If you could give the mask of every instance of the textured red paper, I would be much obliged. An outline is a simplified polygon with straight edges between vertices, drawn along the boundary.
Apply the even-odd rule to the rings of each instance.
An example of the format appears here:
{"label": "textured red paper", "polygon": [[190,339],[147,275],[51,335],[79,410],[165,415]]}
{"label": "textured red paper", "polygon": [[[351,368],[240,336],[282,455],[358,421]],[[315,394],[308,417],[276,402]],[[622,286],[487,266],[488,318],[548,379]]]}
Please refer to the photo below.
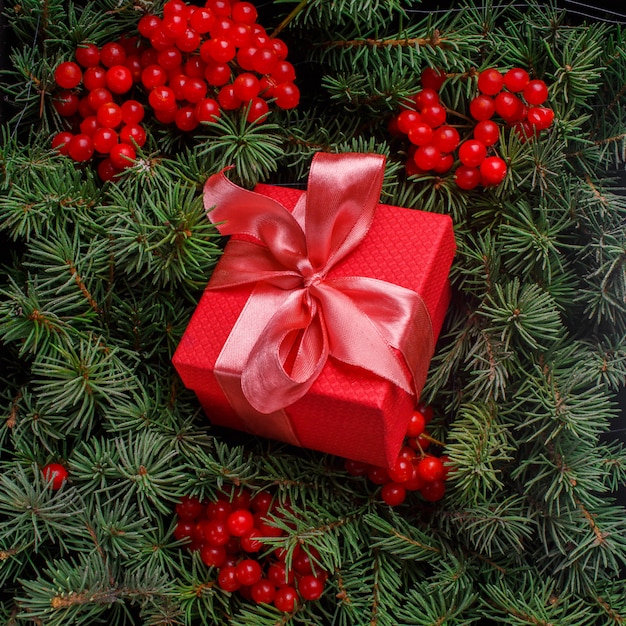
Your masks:
{"label": "textured red paper", "polygon": [[[391,466],[397,458],[416,399],[390,383],[363,369],[338,362],[331,357],[306,396],[286,409],[298,438],[304,447],[382,466]],[[365,276],[391,282],[419,293],[430,312],[435,339],[439,334],[449,301],[448,274],[455,250],[452,222],[448,216],[379,204],[370,230],[358,248],[331,270],[328,277]],[[230,407],[213,373],[214,366],[222,347],[252,290],[251,285],[233,289],[204,292],[173,358],[174,365],[186,386],[194,391],[212,423],[242,430],[247,428]],[[289,209],[293,208],[301,192],[293,189],[258,184],[255,191],[274,198]],[[228,243],[223,254],[228,255]]]}

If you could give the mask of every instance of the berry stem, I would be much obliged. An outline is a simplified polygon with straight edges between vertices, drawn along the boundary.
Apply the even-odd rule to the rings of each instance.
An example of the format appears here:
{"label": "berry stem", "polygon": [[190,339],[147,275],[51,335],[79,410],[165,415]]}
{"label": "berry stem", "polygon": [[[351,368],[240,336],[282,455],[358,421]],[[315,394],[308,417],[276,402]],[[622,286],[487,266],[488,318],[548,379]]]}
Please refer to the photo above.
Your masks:
{"label": "berry stem", "polygon": [[298,4],[279,24],[270,35],[271,38],[275,37],[299,14],[305,7],[310,0],[301,0]]}

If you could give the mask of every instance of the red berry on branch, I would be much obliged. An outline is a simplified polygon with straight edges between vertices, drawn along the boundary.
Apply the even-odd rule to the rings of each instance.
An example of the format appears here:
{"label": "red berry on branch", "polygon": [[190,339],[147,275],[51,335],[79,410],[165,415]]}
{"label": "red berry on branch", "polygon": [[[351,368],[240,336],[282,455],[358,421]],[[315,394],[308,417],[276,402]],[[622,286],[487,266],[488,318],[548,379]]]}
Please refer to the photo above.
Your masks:
{"label": "red berry on branch", "polygon": [[481,181],[484,186],[492,186],[499,185],[504,179],[506,177],[507,169],[506,163],[500,157],[492,156],[493,157],[488,157],[480,164]]}
{"label": "red berry on branch", "polygon": [[462,165],[455,170],[455,181],[458,187],[464,190],[469,190],[473,189],[479,185],[481,181],[481,177],[479,169],[476,167],[470,167]]}
{"label": "red berry on branch", "polygon": [[246,116],[246,120],[250,123],[254,123],[262,119],[267,115],[269,111],[269,107],[266,101],[258,97],[250,99],[249,105],[248,112]]}
{"label": "red berry on branch", "polygon": [[422,107],[421,114],[422,122],[429,125],[434,129],[445,123],[446,119],[446,110],[440,105],[435,104]]}
{"label": "red berry on branch", "polygon": [[413,97],[413,99],[418,110],[421,111],[424,107],[436,105],[440,105],[439,95],[434,89],[430,88],[424,88]]}
{"label": "red berry on branch", "polygon": [[169,110],[176,106],[176,98],[173,90],[167,86],[161,85],[153,88],[150,92],[148,97],[148,101],[151,107],[156,111]]}
{"label": "red berry on branch", "polygon": [[45,480],[49,485],[52,490],[59,490],[68,478],[68,471],[64,466],[58,463],[49,463],[44,466],[41,471]]}
{"label": "red berry on branch", "polygon": [[120,129],[119,136],[120,142],[128,144],[134,147],[144,147],[147,138],[145,131],[142,126],[135,124],[126,124]]}
{"label": "red berry on branch", "polygon": [[323,593],[324,585],[324,581],[322,577],[310,575],[304,575],[298,582],[298,589],[302,598],[305,600],[312,601],[319,599]]}
{"label": "red berry on branch", "polygon": [[198,49],[201,43],[201,36],[194,30],[190,28],[187,28],[182,35],[176,38],[175,43],[176,47],[183,52],[188,53],[193,52]]}
{"label": "red berry on branch", "polygon": [[124,65],[113,65],[106,73],[106,86],[112,93],[119,94],[123,94],[129,91],[133,84],[133,76],[129,68]]}
{"label": "red berry on branch", "polygon": [[106,87],[106,69],[100,66],[94,66],[96,67],[91,67],[85,70],[83,77],[83,85],[88,91],[92,91],[98,88],[102,88]]}
{"label": "red berry on branch", "polygon": [[424,499],[430,502],[435,502],[442,499],[445,493],[445,484],[443,480],[437,480],[426,483],[420,490],[420,493]]}
{"label": "red berry on branch", "polygon": [[78,64],[84,68],[95,67],[100,63],[100,52],[97,46],[92,43],[80,43],[75,50],[75,57]]}
{"label": "red berry on branch", "polygon": [[112,164],[112,163],[109,157],[103,159],[98,163],[97,168],[97,173],[101,180],[106,181],[111,180],[117,176],[121,171]]}
{"label": "red berry on branch", "polygon": [[419,146],[413,157],[415,163],[422,171],[428,171],[435,167],[439,161],[441,154],[439,150],[432,144]]}
{"label": "red berry on branch", "polygon": [[418,112],[413,110],[407,109],[399,113],[397,117],[397,126],[399,131],[403,133],[408,135],[410,128],[416,124],[421,122],[421,116]]}
{"label": "red berry on branch", "polygon": [[173,536],[176,540],[191,539],[194,532],[195,527],[195,523],[191,520],[179,520],[176,525],[173,532]]}
{"label": "red berry on branch", "polygon": [[370,466],[367,475],[370,481],[377,485],[381,485],[389,481],[389,477],[387,468],[375,466]]}
{"label": "red berry on branch", "polygon": [[133,165],[136,158],[136,152],[134,148],[128,144],[120,143],[112,147],[109,153],[109,156],[113,165],[119,169],[122,170]]}
{"label": "red berry on branch", "polygon": [[237,537],[241,537],[249,533],[254,528],[254,518],[252,513],[247,509],[237,509],[230,513],[226,521],[227,528],[231,535]]}
{"label": "red berry on branch", "polygon": [[300,94],[299,90],[295,84],[291,82],[286,82],[278,85],[273,89],[276,105],[280,108],[287,110],[295,107],[298,105],[300,98]]}
{"label": "red berry on branch", "polygon": [[251,586],[260,580],[262,575],[262,571],[259,562],[253,559],[244,559],[237,564],[236,569],[236,575],[238,580],[241,585]]}
{"label": "red berry on branch", "polygon": [[111,92],[107,89],[103,87],[99,87],[90,91],[89,95],[87,96],[89,104],[93,110],[93,111],[97,112],[99,108],[103,105],[113,101],[113,97]]}
{"label": "red berry on branch", "polygon": [[457,147],[460,141],[460,137],[458,131],[453,127],[444,125],[435,130],[433,136],[433,144],[443,153],[453,152]]}
{"label": "red berry on branch", "polygon": [[57,84],[64,89],[73,89],[79,85],[82,79],[82,71],[78,64],[71,61],[61,63],[57,66],[54,72],[54,77]]}
{"label": "red berry on branch", "polygon": [[508,123],[512,123],[522,118],[524,113],[524,103],[515,95],[508,92],[502,92],[495,98],[495,111]]}
{"label": "red berry on branch", "polygon": [[211,10],[207,7],[198,7],[189,18],[189,26],[195,30],[198,34],[207,34],[215,22],[215,16]]}
{"label": "red berry on branch", "polygon": [[69,144],[74,135],[70,132],[66,131],[63,131],[56,134],[53,138],[51,143],[51,147],[56,150],[61,154],[67,156],[69,155]]}
{"label": "red berry on branch", "polygon": [[293,612],[297,606],[297,592],[294,587],[285,585],[277,590],[274,600],[274,604],[277,609],[282,612]]}
{"label": "red berry on branch", "polygon": [[198,102],[194,110],[194,115],[199,122],[213,122],[220,118],[221,113],[217,101],[212,98],[205,98]]}
{"label": "red berry on branch", "polygon": [[126,58],[126,51],[120,43],[116,42],[108,42],[103,45],[100,51],[100,61],[105,67],[109,68],[115,65],[122,65]]}
{"label": "red berry on branch", "polygon": [[393,467],[388,470],[389,479],[396,483],[402,483],[409,480],[412,475],[413,467],[411,460],[404,458],[398,458]]}
{"label": "red berry on branch", "polygon": [[258,604],[269,604],[274,601],[276,594],[276,587],[268,580],[264,578],[252,585],[250,592],[252,599]]}
{"label": "red berry on branch", "polygon": [[145,38],[149,39],[154,32],[159,28],[161,24],[161,20],[158,16],[151,14],[145,14],[139,21],[137,27],[140,34]]}
{"label": "red berry on branch", "polygon": [[420,435],[424,432],[426,425],[426,420],[423,413],[416,410],[412,414],[408,424],[406,436],[409,437],[416,437]]}
{"label": "red berry on branch", "polygon": [[431,89],[435,91],[439,91],[445,81],[447,76],[444,70],[427,67],[422,71],[420,80],[423,88]]}
{"label": "red berry on branch", "polygon": [[112,128],[106,127],[99,128],[93,133],[92,138],[95,151],[101,154],[108,154],[111,148],[118,143],[119,138],[117,133]]}
{"label": "red berry on branch", "polygon": [[214,546],[209,544],[205,544],[200,549],[200,555],[201,559],[206,566],[220,568],[225,564],[227,557],[227,552],[223,546]]}
{"label": "red berry on branch", "polygon": [[404,502],[406,495],[406,489],[405,485],[394,482],[390,482],[383,486],[381,492],[381,498],[388,506],[397,506]]}
{"label": "red berry on branch", "polygon": [[94,153],[94,145],[91,137],[83,133],[78,134],[73,136],[69,144],[69,155],[74,161],[81,162],[89,161]]}
{"label": "red berry on branch", "polygon": [[113,102],[107,102],[99,107],[96,114],[97,119],[100,125],[112,128],[115,128],[122,123],[122,111],[120,106]]}
{"label": "red berry on branch", "polygon": [[225,591],[230,592],[236,591],[242,586],[237,576],[237,570],[235,566],[224,566],[220,569],[217,580],[219,587]]}
{"label": "red berry on branch", "polygon": [[122,115],[122,119],[125,124],[138,124],[143,120],[145,113],[144,106],[136,100],[125,100],[121,105]]}
{"label": "red berry on branch", "polygon": [[257,552],[263,548],[265,544],[260,539],[262,536],[261,532],[256,528],[254,528],[244,536],[241,537],[240,542],[241,549],[246,552]]}
{"label": "red berry on branch", "polygon": [[458,153],[459,158],[463,165],[470,167],[478,167],[486,157],[486,147],[484,143],[475,139],[470,139],[462,143],[459,148]]}
{"label": "red berry on branch", "polygon": [[517,93],[523,91],[528,84],[530,79],[528,73],[521,68],[513,68],[506,72],[504,79],[504,85],[509,91]]}
{"label": "red berry on branch", "polygon": [[430,143],[433,138],[433,128],[429,124],[422,122],[414,123],[409,129],[408,134],[409,141],[414,144],[420,146]]}
{"label": "red berry on branch", "polygon": [[441,460],[439,458],[432,455],[426,455],[419,460],[416,466],[417,471],[421,477],[426,483],[438,480],[443,480],[446,471]]}
{"label": "red berry on branch", "polygon": [[59,115],[65,117],[69,117],[78,112],[80,100],[77,94],[68,90],[63,90],[55,95],[53,101],[53,106]]}
{"label": "red berry on branch", "polygon": [[523,91],[523,96],[528,104],[536,106],[543,104],[548,99],[548,89],[544,81],[535,79],[530,81]]}
{"label": "red berry on branch", "polygon": [[492,146],[499,140],[500,134],[500,130],[498,124],[490,120],[484,120],[477,123],[473,132],[474,138],[487,146]]}
{"label": "red berry on branch", "polygon": [[552,109],[541,107],[532,107],[528,110],[527,119],[529,124],[537,130],[544,130],[550,127],[554,119],[554,112]]}
{"label": "red berry on branch", "polygon": [[479,75],[478,80],[478,89],[484,94],[490,96],[496,95],[501,91],[504,84],[504,79],[500,72],[494,68],[483,70]]}
{"label": "red berry on branch", "polygon": [[489,96],[483,94],[477,96],[470,101],[469,107],[471,116],[476,120],[479,121],[490,119],[494,114],[496,110],[494,99]]}

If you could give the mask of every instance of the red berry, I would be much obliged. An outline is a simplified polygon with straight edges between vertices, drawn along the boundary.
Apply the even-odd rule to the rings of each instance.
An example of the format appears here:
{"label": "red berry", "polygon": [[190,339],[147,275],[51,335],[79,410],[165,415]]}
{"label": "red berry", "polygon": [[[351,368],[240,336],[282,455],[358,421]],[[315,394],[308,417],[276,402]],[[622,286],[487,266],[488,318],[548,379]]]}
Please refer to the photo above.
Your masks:
{"label": "red berry", "polygon": [[79,127],[81,133],[86,135],[92,137],[97,130],[102,126],[95,115],[91,115],[81,120]]}
{"label": "red berry", "polygon": [[234,44],[230,40],[223,38],[216,38],[214,39],[210,39],[203,43],[200,49],[200,53],[202,57],[206,62],[213,61],[219,63],[227,63],[235,57],[236,51]]}
{"label": "red berry", "polygon": [[319,599],[323,593],[324,585],[324,581],[322,577],[318,577],[311,575],[304,575],[298,582],[298,589],[301,595],[304,600],[313,601]]}
{"label": "red berry", "polygon": [[254,528],[244,536],[241,537],[240,542],[241,549],[246,552],[257,552],[263,548],[265,544],[259,539],[262,535],[260,531],[256,528]]}
{"label": "red berry", "polygon": [[396,483],[403,483],[411,478],[413,471],[413,466],[411,461],[405,458],[399,458],[391,469],[388,470],[390,480]]}
{"label": "red berry", "polygon": [[150,14],[145,14],[139,21],[137,25],[138,30],[140,34],[146,38],[150,38],[150,37],[155,30],[161,26],[161,20],[158,16]]}
{"label": "red berry", "polygon": [[241,537],[249,533],[254,528],[254,518],[252,513],[246,509],[237,509],[230,513],[226,521],[227,528],[231,535],[237,537]]}
{"label": "red berry", "polygon": [[141,75],[144,68],[141,61],[140,57],[137,55],[129,55],[124,62],[124,66],[130,71],[133,84],[141,81]]}
{"label": "red berry", "polygon": [[98,65],[100,61],[100,53],[98,47],[92,43],[80,43],[75,50],[75,57],[78,64],[85,68],[94,67]]}
{"label": "red berry", "polygon": [[83,133],[78,134],[73,136],[69,144],[69,155],[74,161],[81,162],[87,161],[93,156],[94,150],[93,142],[91,137]]}
{"label": "red berry", "polygon": [[190,520],[179,520],[176,525],[173,532],[173,536],[176,540],[191,539],[194,532],[195,526],[194,522]]}
{"label": "red berry", "polygon": [[119,169],[124,169],[133,165],[136,158],[136,153],[133,147],[123,142],[112,147],[109,153],[109,156],[113,165]]}
{"label": "red berry", "polygon": [[409,437],[416,437],[423,433],[425,429],[426,425],[426,421],[423,414],[419,411],[414,411],[412,414],[408,424],[406,436]]}
{"label": "red berry", "polygon": [[154,64],[148,66],[142,71],[141,80],[144,87],[149,90],[159,86],[166,85],[168,79],[167,72],[159,65]]}
{"label": "red berry", "polygon": [[226,17],[230,16],[231,12],[231,5],[229,0],[207,0],[205,6],[211,9],[213,13],[217,16]]}
{"label": "red berry", "polygon": [[511,123],[520,119],[523,115],[524,106],[521,100],[516,96],[508,92],[502,92],[495,98],[495,110],[506,122]]}
{"label": "red berry", "polygon": [[148,97],[148,101],[151,107],[156,111],[169,110],[176,107],[176,98],[173,90],[169,87],[163,85],[154,87],[150,92]]}
{"label": "red berry", "polygon": [[237,590],[242,586],[237,576],[237,570],[235,566],[225,566],[220,569],[217,580],[220,588],[228,592],[233,592]]}
{"label": "red berry", "polygon": [[97,167],[97,172],[101,180],[106,181],[112,180],[114,178],[122,171],[114,167],[110,159],[111,158],[106,157],[100,161]]}
{"label": "red berry", "polygon": [[130,90],[133,84],[133,77],[131,71],[124,65],[114,65],[107,70],[106,77],[106,86],[112,93],[119,94],[123,94]]}
{"label": "red berry", "polygon": [[250,44],[239,49],[236,54],[236,58],[237,62],[242,69],[248,71],[254,70],[254,56],[259,52],[259,48]]}
{"label": "red berry", "polygon": [[209,567],[214,567],[219,568],[223,566],[227,558],[227,552],[223,546],[213,546],[209,544],[205,544],[200,549],[200,556],[203,563]]}
{"label": "red berry", "polygon": [[97,112],[100,107],[105,104],[113,101],[113,97],[110,91],[102,86],[91,91],[88,96],[88,100],[89,104],[93,110]]}
{"label": "red berry", "polygon": [[274,600],[274,604],[277,609],[282,612],[293,612],[297,605],[297,593],[295,588],[291,586],[285,585],[277,590]]}
{"label": "red berry", "polygon": [[197,127],[199,123],[195,116],[194,111],[195,107],[191,106],[184,106],[176,111],[174,121],[179,130],[186,132],[191,132]]}
{"label": "red berry", "polygon": [[164,17],[174,15],[181,15],[185,16],[187,12],[187,7],[186,3],[181,0],[168,0],[164,5],[163,9],[163,13]]}
{"label": "red berry", "polygon": [[208,33],[215,21],[215,16],[211,10],[207,7],[198,7],[189,18],[188,22],[190,27],[194,29],[198,33],[202,35]]}
{"label": "red berry", "polygon": [[297,106],[300,101],[300,90],[291,82],[284,83],[281,83],[274,88],[274,96],[276,99],[276,106],[282,109],[292,109]]}
{"label": "red berry", "polygon": [[68,90],[64,90],[55,95],[53,101],[53,105],[58,114],[64,117],[69,117],[78,112],[80,100],[77,94]]}
{"label": "red berry", "polygon": [[458,187],[465,190],[469,190],[473,189],[479,185],[481,181],[481,177],[479,169],[476,167],[470,167],[462,165],[456,169],[455,176],[455,181]]}
{"label": "red berry", "polygon": [[226,521],[232,510],[231,503],[221,498],[211,502],[207,505],[206,512],[207,518],[213,520]]}
{"label": "red berry", "polygon": [[406,495],[406,487],[402,484],[391,482],[383,485],[381,492],[381,497],[386,504],[390,506],[397,506],[404,502]]}
{"label": "red berry", "polygon": [[111,128],[115,128],[121,124],[122,120],[122,111],[120,106],[113,102],[109,102],[100,106],[97,111],[96,116],[98,121],[102,126],[106,126]]}
{"label": "red berry", "polygon": [[245,1],[240,1],[233,4],[231,13],[232,19],[236,22],[247,24],[255,24],[257,17],[257,11],[254,5]]}
{"label": "red berry", "polygon": [[82,71],[77,63],[69,61],[68,62],[64,62],[58,65],[54,72],[54,77],[57,84],[64,89],[72,89],[78,86],[82,79]]}
{"label": "red berry", "polygon": [[470,102],[469,109],[470,107],[470,113],[473,118],[478,121],[486,120],[491,118],[495,112],[495,102],[493,98],[483,94],[475,97]]}
{"label": "red berry", "polygon": [[258,561],[251,559],[244,559],[237,564],[236,569],[236,575],[239,582],[243,585],[249,586],[253,585],[261,579],[262,573],[261,567]]}
{"label": "red berry", "polygon": [[427,67],[421,72],[421,84],[423,88],[431,89],[435,91],[439,91],[446,79],[446,74],[444,70]]}
{"label": "red berry", "polygon": [[428,106],[422,107],[421,114],[422,121],[432,127],[433,129],[445,123],[446,119],[446,110],[440,105],[432,105]]}
{"label": "red berry", "polygon": [[179,67],[182,63],[183,59],[182,55],[179,49],[173,46],[157,52],[157,64],[163,68],[169,71]]}
{"label": "red berry", "polygon": [[126,124],[138,124],[143,120],[145,113],[144,106],[136,100],[126,100],[121,104],[122,116],[122,121]]}
{"label": "red berry", "polygon": [[267,576],[270,581],[274,583],[275,586],[280,587],[287,585],[293,585],[295,578],[294,572],[286,567],[286,564],[281,560],[270,565],[267,571]]}
{"label": "red berry", "polygon": [[246,102],[258,95],[260,87],[259,80],[252,73],[244,72],[237,76],[233,84],[233,89],[234,95],[242,101]]}
{"label": "red berry", "polygon": [[486,146],[482,142],[475,139],[470,139],[461,144],[458,151],[458,155],[461,162],[468,167],[478,167],[486,157]]}
{"label": "red berry", "polygon": [[194,110],[194,115],[199,122],[215,122],[221,115],[218,103],[214,98],[205,98],[198,102]]}
{"label": "red berry", "polygon": [[451,169],[454,163],[454,158],[452,154],[448,153],[446,154],[441,154],[438,163],[431,169],[435,172],[439,174],[443,174]]}
{"label": "red berry", "polygon": [[507,89],[512,92],[521,92],[528,84],[530,79],[528,73],[524,70],[520,68],[513,68],[506,72],[504,79],[504,84]]}
{"label": "red berry", "polygon": [[487,146],[492,146],[499,140],[500,132],[498,124],[490,120],[484,120],[477,123],[473,132],[474,138]]}
{"label": "red berry", "polygon": [[406,491],[416,491],[421,489],[425,483],[422,477],[417,471],[416,467],[413,465],[413,470],[411,478],[409,480],[402,484]]}
{"label": "red berry", "polygon": [[381,485],[389,481],[389,477],[387,469],[383,467],[374,466],[370,466],[368,470],[367,475],[370,481],[377,485]]}
{"label": "red berry", "polygon": [[422,122],[418,122],[410,127],[408,134],[409,141],[413,144],[420,146],[430,143],[433,138],[433,129],[429,124]]}
{"label": "red berry", "polygon": [[500,184],[504,179],[506,177],[507,169],[506,163],[500,157],[492,156],[485,159],[480,166],[481,180],[483,186],[494,186]]}
{"label": "red berry", "polygon": [[434,502],[439,500],[444,497],[445,491],[445,484],[443,480],[436,480],[427,483],[420,489],[420,493],[424,499],[430,502]]}
{"label": "red berry", "polygon": [[207,91],[207,85],[205,81],[198,78],[188,78],[182,87],[183,99],[188,101],[189,103],[196,104],[206,97]]}
{"label": "red berry", "polygon": [[272,48],[260,48],[252,58],[252,64],[254,71],[260,74],[271,74],[277,65],[278,63],[278,59]]}
{"label": "red berry", "polygon": [[272,38],[270,43],[273,50],[275,54],[279,61],[285,60],[288,55],[288,48],[287,44],[283,41],[277,38]]}
{"label": "red berry", "polygon": [[295,68],[290,62],[282,60],[277,63],[274,67],[271,72],[271,77],[277,85],[278,84],[284,82],[294,81],[296,77]]}
{"label": "red berry", "polygon": [[544,130],[550,127],[554,119],[554,112],[552,109],[543,107],[532,107],[528,110],[527,117],[528,122],[537,130]]}
{"label": "red berry", "polygon": [[416,165],[421,169],[425,171],[428,171],[435,167],[439,160],[441,153],[433,144],[419,146],[415,153],[413,159]]}
{"label": "red berry", "polygon": [[415,103],[418,110],[420,110],[427,106],[440,105],[439,95],[434,89],[430,88],[424,88],[413,97]]}
{"label": "red berry", "polygon": [[69,154],[69,144],[74,135],[70,132],[66,131],[63,131],[56,134],[53,138],[51,143],[51,147],[57,150],[60,154],[68,156]]}
{"label": "red berry", "polygon": [[100,66],[92,67],[85,70],[83,77],[83,86],[89,91],[93,91],[94,89],[101,88],[106,86],[106,69]]}
{"label": "red berry", "polygon": [[170,38],[175,39],[183,35],[188,26],[186,17],[179,13],[170,13],[166,14],[164,11],[164,16],[161,23],[160,28],[165,36]]}
{"label": "red berry", "polygon": [[135,124],[126,124],[121,129],[119,133],[119,138],[122,143],[126,143],[134,147],[144,147],[146,140],[146,133],[142,126]]}
{"label": "red berry", "polygon": [[460,137],[458,132],[455,128],[444,125],[436,129],[433,134],[433,144],[443,153],[448,153],[454,151],[457,147],[460,141]]}
{"label": "red berry", "polygon": [[397,126],[399,131],[403,133],[408,135],[410,128],[416,124],[421,122],[421,115],[416,111],[408,109],[399,113],[397,117]]}
{"label": "red berry", "polygon": [[120,43],[114,42],[108,42],[103,45],[100,51],[100,61],[104,66],[109,68],[115,65],[121,65],[124,63],[126,56],[126,52],[124,48]]}
{"label": "red berry", "polygon": [[213,25],[209,31],[210,38],[215,39],[224,39],[229,41],[235,45],[232,39],[232,34],[234,23],[229,17],[223,17],[217,16],[215,23]]}
{"label": "red berry", "polygon": [[49,463],[41,469],[44,479],[51,485],[49,485],[52,490],[59,490],[68,477],[68,471],[64,466],[58,463]]}
{"label": "red berry", "polygon": [[254,123],[263,118],[264,118],[269,111],[269,107],[266,101],[258,97],[250,99],[248,111],[246,116],[246,120],[250,123]]}
{"label": "red berry", "polygon": [[442,462],[439,458],[432,455],[426,455],[419,460],[416,466],[416,470],[425,482],[430,482],[443,479],[445,475],[445,469]]}
{"label": "red berry", "polygon": [[207,65],[204,76],[208,84],[216,87],[220,87],[228,83],[231,77],[231,69],[229,65],[225,63],[218,63],[212,62]]}
{"label": "red berry", "polygon": [[205,538],[208,543],[215,546],[225,546],[231,538],[226,522],[219,520],[211,520],[205,529]]}
{"label": "red berry", "polygon": [[276,595],[276,587],[268,580],[263,578],[251,586],[251,598],[258,604],[269,604],[273,602]]}
{"label": "red berry", "polygon": [[478,88],[483,94],[491,96],[498,94],[501,91],[504,84],[504,78],[498,70],[494,68],[490,68],[481,72],[478,78]]}
{"label": "red berry", "polygon": [[108,154],[111,148],[118,143],[118,134],[112,128],[106,127],[101,127],[96,130],[92,136],[92,139],[95,151],[96,151],[102,154]]}
{"label": "red berry", "polygon": [[528,104],[536,106],[543,104],[548,97],[548,89],[544,81],[535,79],[530,81],[523,91],[523,96]]}

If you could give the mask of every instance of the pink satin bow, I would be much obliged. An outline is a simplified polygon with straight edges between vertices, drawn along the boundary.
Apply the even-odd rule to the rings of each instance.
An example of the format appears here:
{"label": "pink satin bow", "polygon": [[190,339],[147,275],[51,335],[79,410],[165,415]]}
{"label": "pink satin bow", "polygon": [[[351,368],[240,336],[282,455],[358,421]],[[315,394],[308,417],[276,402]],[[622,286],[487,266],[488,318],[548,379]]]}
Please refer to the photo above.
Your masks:
{"label": "pink satin bow", "polygon": [[[432,355],[434,342],[429,314],[420,296],[409,289],[367,276],[329,277],[332,268],[353,251],[366,236],[372,222],[381,191],[385,157],[372,154],[317,154],[313,160],[307,188],[292,212],[273,199],[238,187],[220,173],[209,178],[204,187],[204,201],[210,218],[224,235],[244,235],[231,241],[210,282],[209,289],[225,289],[253,283],[254,288],[217,360],[215,371],[234,409],[240,414],[274,414],[305,395],[319,375],[329,357],[370,371],[413,394],[426,378],[423,365]],[[275,433],[269,425],[263,434],[297,442],[293,434]]]}

